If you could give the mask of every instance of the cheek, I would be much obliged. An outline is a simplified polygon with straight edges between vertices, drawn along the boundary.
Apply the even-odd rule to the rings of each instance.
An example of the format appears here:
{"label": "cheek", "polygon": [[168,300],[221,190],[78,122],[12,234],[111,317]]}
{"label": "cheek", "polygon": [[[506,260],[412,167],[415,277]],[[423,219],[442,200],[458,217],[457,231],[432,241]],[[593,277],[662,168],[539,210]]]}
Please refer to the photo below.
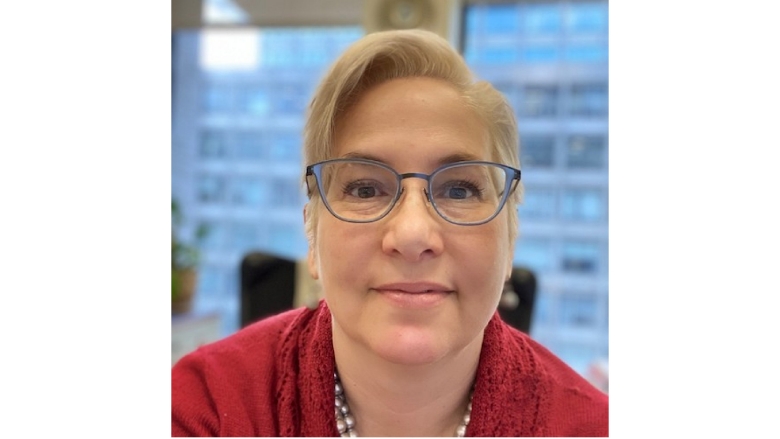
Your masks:
{"label": "cheek", "polygon": [[322,215],[317,230],[317,239],[315,249],[316,257],[318,261],[320,279],[324,286],[331,285],[338,291],[360,279],[366,271],[360,268],[365,266],[370,257],[370,248],[372,244],[371,233],[364,230],[355,230],[354,225],[334,219],[328,218]]}
{"label": "cheek", "polygon": [[512,259],[511,244],[508,237],[506,226],[499,222],[489,227],[467,237],[452,241],[451,248],[457,247],[458,251],[453,253],[453,269],[461,273],[453,273],[469,284],[474,290],[480,291],[482,297],[488,296],[497,300],[501,293]]}

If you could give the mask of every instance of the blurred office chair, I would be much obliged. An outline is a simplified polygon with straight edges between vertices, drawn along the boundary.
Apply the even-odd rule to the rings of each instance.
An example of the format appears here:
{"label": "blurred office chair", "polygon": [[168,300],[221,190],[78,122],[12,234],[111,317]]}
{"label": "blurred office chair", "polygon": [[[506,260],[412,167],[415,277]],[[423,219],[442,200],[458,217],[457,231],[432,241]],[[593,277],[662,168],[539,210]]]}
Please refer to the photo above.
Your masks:
{"label": "blurred office chair", "polygon": [[[261,252],[250,252],[243,257],[240,270],[241,298],[241,327],[244,327],[264,317],[279,313],[295,307],[296,288],[301,281],[296,272],[296,261]],[[528,269],[521,267],[515,267],[509,280],[505,286],[498,309],[499,313],[504,321],[523,332],[529,333],[535,300],[537,284],[535,275]]]}
{"label": "blurred office chair", "polygon": [[296,268],[296,262],[270,254],[258,252],[250,252],[243,257],[240,268],[241,302],[241,327],[244,327],[264,317],[279,313],[293,308],[295,292]]}
{"label": "blurred office chair", "polygon": [[536,277],[533,272],[526,268],[522,267],[514,267],[510,278],[506,283],[499,303],[498,310],[501,317],[506,323],[529,335],[531,326],[537,290],[537,282]]}

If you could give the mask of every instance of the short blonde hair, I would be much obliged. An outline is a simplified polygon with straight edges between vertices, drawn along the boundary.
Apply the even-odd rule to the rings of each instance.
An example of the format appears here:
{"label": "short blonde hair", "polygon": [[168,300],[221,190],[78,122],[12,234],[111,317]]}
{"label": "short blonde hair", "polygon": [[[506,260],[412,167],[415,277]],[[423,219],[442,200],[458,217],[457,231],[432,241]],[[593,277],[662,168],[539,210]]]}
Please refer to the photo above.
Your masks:
{"label": "short blonde hair", "polygon": [[[315,92],[309,111],[304,131],[303,159],[304,167],[333,157],[333,141],[336,122],[368,88],[392,79],[410,77],[429,77],[444,81],[457,90],[467,105],[475,110],[486,125],[492,150],[492,160],[520,169],[518,129],[513,111],[503,95],[487,82],[476,80],[460,54],[444,39],[434,33],[421,30],[395,30],[368,34],[349,47],[331,67]],[[505,207],[509,212],[509,238],[512,243],[517,238],[519,224],[517,208],[522,199],[523,186],[521,181]],[[312,191],[306,217],[306,234],[310,243],[314,243],[317,218],[320,200],[316,191]]]}

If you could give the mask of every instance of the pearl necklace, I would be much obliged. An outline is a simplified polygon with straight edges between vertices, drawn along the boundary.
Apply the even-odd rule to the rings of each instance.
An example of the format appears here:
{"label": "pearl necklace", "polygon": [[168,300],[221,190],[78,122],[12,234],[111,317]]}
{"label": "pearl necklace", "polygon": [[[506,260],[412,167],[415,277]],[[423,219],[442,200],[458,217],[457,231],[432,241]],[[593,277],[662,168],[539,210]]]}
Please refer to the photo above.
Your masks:
{"label": "pearl necklace", "polygon": [[[358,437],[355,428],[355,420],[349,410],[344,392],[337,373],[334,371],[335,391],[335,415],[338,431],[342,437]],[[463,418],[456,430],[456,437],[464,437],[468,425],[470,421],[470,416],[472,408],[472,403],[473,389],[469,394],[469,401]]]}

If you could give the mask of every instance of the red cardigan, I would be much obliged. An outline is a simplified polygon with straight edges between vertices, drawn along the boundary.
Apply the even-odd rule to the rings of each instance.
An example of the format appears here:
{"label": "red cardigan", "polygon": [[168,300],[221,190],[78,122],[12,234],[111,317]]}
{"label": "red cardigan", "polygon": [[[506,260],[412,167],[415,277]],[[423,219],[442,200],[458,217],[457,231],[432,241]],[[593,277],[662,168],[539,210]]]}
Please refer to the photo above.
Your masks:
{"label": "red cardigan", "polygon": [[[330,311],[323,300],[316,310],[297,309],[260,321],[222,340],[202,347],[181,359],[172,369],[172,436],[338,436],[334,415],[333,354]],[[546,349],[522,333],[504,323],[496,313],[486,327],[472,402],[471,420],[466,436],[608,436],[608,398]]]}

